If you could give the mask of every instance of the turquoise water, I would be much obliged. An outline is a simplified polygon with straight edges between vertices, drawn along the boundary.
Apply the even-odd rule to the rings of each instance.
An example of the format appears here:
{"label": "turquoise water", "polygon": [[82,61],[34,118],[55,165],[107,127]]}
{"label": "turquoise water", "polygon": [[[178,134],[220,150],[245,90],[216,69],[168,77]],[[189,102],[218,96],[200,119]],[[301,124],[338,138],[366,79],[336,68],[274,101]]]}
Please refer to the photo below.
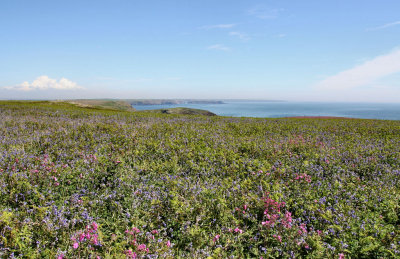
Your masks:
{"label": "turquoise water", "polygon": [[328,103],[306,102],[273,102],[251,101],[224,101],[224,104],[190,104],[168,105],[134,105],[133,107],[139,110],[161,109],[166,108],[183,107],[201,109],[207,110],[221,116],[248,117],[268,117],[273,118],[299,116],[332,116],[358,118],[377,119],[400,120],[400,103],[396,104],[368,103]]}

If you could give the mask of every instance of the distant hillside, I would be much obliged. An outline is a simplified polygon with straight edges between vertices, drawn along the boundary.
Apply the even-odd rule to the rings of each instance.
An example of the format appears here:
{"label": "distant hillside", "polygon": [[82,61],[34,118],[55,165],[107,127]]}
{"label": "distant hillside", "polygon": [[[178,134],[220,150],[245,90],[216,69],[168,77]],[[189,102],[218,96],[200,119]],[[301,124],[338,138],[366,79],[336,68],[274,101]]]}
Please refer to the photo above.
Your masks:
{"label": "distant hillside", "polygon": [[[88,108],[102,109],[120,111],[136,111],[127,100],[118,100],[96,99],[83,99],[81,100],[72,100],[60,101],[75,105],[79,107]],[[151,110],[145,110],[140,112],[154,113],[165,114],[177,114],[194,115],[215,116],[217,115],[206,110],[178,107],[179,108],[174,108]],[[152,100],[147,100],[150,101]],[[159,100],[162,101],[164,100]]]}
{"label": "distant hillside", "polygon": [[180,107],[176,107],[178,108],[161,109],[153,110],[144,110],[140,112],[144,112],[151,113],[172,114],[176,114],[195,115],[216,116],[216,114],[206,110],[196,109]]}
{"label": "distant hillside", "polygon": [[128,102],[121,100],[117,100],[97,99],[84,99],[80,100],[66,100],[63,102],[74,104],[80,107],[95,108],[106,109],[120,111],[135,111],[135,110]]}

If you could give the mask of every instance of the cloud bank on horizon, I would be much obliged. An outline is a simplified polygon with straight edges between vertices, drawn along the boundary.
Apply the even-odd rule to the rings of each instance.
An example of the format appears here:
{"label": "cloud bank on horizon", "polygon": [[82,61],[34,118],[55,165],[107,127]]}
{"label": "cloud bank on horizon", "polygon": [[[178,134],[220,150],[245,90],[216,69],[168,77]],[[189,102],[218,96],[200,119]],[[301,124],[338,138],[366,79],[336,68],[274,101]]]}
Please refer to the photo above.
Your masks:
{"label": "cloud bank on horizon", "polygon": [[37,77],[31,84],[30,82],[26,81],[18,85],[12,86],[8,86],[4,87],[5,89],[10,90],[26,91],[39,90],[48,90],[52,89],[59,90],[71,90],[84,89],[84,88],[69,80],[65,78],[62,78],[58,80],[50,78],[45,75]]}

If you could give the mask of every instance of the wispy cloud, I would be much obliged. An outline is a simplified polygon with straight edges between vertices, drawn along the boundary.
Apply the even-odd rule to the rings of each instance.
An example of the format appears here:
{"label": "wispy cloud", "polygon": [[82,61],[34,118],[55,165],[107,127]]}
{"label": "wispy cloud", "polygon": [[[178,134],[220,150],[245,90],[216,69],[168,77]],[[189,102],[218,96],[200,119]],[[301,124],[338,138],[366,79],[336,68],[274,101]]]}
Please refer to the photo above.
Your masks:
{"label": "wispy cloud", "polygon": [[163,80],[170,81],[178,81],[182,79],[181,77],[168,77]]}
{"label": "wispy cloud", "polygon": [[275,35],[275,38],[283,38],[287,36],[286,34],[282,33],[283,34],[279,34]]}
{"label": "wispy cloud", "polygon": [[201,26],[200,29],[228,29],[232,28],[236,26],[236,24],[215,24],[217,25],[213,25]]}
{"label": "wispy cloud", "polygon": [[262,19],[273,19],[278,17],[280,13],[283,9],[275,8],[270,8],[266,6],[262,5],[258,6],[256,6],[248,10],[247,9],[247,14]]}
{"label": "wispy cloud", "polygon": [[216,45],[212,45],[207,48],[207,49],[212,50],[228,51],[232,50],[230,48],[225,46],[221,44],[214,44]]}
{"label": "wispy cloud", "polygon": [[135,78],[137,79],[128,80],[131,82],[139,83],[150,82],[154,80],[155,79],[149,78]]}
{"label": "wispy cloud", "polygon": [[230,36],[234,36],[237,37],[242,40],[246,40],[245,41],[250,39],[250,38],[247,34],[236,31],[233,31],[229,33]]}
{"label": "wispy cloud", "polygon": [[385,24],[381,26],[370,28],[367,29],[367,31],[371,31],[380,30],[395,26],[400,25],[400,21],[396,21],[394,22]]}
{"label": "wispy cloud", "polygon": [[341,72],[333,76],[327,78],[317,84],[316,87],[317,89],[326,90],[342,90],[351,89],[359,87],[368,86],[372,83],[378,79],[400,72],[400,49],[396,49],[396,50],[384,55],[379,56],[367,61],[362,64],[350,69]]}
{"label": "wispy cloud", "polygon": [[77,83],[71,81],[65,78],[61,78],[60,80],[52,79],[45,75],[44,75],[37,78],[31,83],[27,81],[24,82],[18,85],[4,87],[5,89],[12,90],[24,91],[41,90],[55,89],[56,90],[68,90],[83,89],[83,87],[77,85]]}
{"label": "wispy cloud", "polygon": [[111,77],[96,77],[95,80],[104,81],[109,81],[114,83],[118,82],[119,83],[138,83],[151,82],[155,80],[156,79],[143,77],[136,78],[126,79]]}

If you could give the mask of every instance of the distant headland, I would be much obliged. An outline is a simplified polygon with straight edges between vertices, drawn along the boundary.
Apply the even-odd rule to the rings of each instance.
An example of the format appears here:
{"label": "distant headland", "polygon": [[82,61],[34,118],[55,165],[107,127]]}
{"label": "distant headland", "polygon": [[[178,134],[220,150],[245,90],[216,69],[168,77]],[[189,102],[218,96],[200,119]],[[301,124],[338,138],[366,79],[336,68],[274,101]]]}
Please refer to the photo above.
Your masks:
{"label": "distant headland", "polygon": [[[69,100],[47,101],[43,102],[56,103],[66,103],[83,108],[96,109],[108,110],[121,111],[134,112],[137,110],[132,106],[134,102],[134,104],[139,105],[146,105],[183,104],[187,103],[194,104],[219,104],[221,101],[189,100],[124,100],[101,99],[79,99],[75,100]],[[169,114],[192,115],[217,116],[215,114],[206,110],[181,107],[175,108],[164,109],[150,110],[143,110],[140,112],[153,113]]]}
{"label": "distant headland", "polygon": [[127,100],[123,100],[133,105],[168,105],[187,104],[224,104],[224,102],[220,100],[213,100],[193,99],[125,99]]}

